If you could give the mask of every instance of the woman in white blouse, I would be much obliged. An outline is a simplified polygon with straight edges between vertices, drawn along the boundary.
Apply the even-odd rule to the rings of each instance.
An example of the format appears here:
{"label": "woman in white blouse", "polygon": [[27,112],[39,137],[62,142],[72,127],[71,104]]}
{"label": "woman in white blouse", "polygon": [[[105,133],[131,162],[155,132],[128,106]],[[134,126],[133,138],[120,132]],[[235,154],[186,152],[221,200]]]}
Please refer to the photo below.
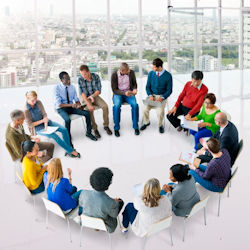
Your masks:
{"label": "woman in white blouse", "polygon": [[122,230],[123,232],[127,232],[129,224],[130,223],[133,231],[137,236],[144,237],[146,234],[150,225],[165,218],[166,218],[172,214],[171,202],[169,200],[167,196],[160,196],[161,189],[160,184],[158,179],[153,178],[153,179],[148,180],[144,187],[143,194],[135,198],[134,203],[129,203],[127,204],[123,213]]}

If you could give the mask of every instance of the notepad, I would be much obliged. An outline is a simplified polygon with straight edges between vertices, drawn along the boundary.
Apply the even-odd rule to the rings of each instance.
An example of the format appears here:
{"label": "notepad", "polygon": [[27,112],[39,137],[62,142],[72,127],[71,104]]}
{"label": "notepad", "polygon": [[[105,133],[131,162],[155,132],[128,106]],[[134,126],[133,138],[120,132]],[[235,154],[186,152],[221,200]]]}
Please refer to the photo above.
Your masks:
{"label": "notepad", "polygon": [[55,126],[51,127],[53,126],[48,126],[46,131],[42,130],[41,132],[40,130],[40,133],[45,134],[51,134],[57,131],[58,127],[57,126],[53,127]]}
{"label": "notepad", "polygon": [[198,168],[201,161],[201,159],[197,158],[198,155],[194,153],[186,151],[183,151],[180,155],[179,160],[184,162],[188,164],[192,164],[197,168]]}
{"label": "notepad", "polygon": [[198,128],[199,128],[198,124],[204,121],[202,120],[196,121],[192,121],[186,120],[184,116],[180,116],[178,117],[181,121],[181,126],[184,128],[193,130],[197,132],[198,132]]}
{"label": "notepad", "polygon": [[150,99],[144,99],[143,102],[144,105],[147,105],[155,107],[161,107],[162,103],[163,102],[148,100]]}

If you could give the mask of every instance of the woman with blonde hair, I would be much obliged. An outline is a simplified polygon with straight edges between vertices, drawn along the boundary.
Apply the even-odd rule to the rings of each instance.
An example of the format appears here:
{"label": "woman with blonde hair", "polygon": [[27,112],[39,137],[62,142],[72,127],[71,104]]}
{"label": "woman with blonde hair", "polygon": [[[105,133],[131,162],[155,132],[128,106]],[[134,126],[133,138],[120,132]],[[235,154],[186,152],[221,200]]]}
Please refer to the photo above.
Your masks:
{"label": "woman with blonde hair", "polygon": [[[25,119],[28,125],[30,131],[32,135],[39,135],[46,136],[46,137],[54,139],[57,143],[60,146],[66,151],[65,156],[67,155],[74,158],[80,158],[80,153],[77,152],[73,147],[71,143],[69,135],[67,129],[61,125],[48,119],[47,114],[41,101],[37,99],[37,93],[34,91],[30,91],[26,93],[26,103],[24,112],[25,114]],[[57,127],[56,131],[49,133],[47,131],[48,126],[51,127]],[[58,136],[56,132],[60,132],[62,135],[63,140]]]}
{"label": "woman with blonde hair", "polygon": [[63,173],[62,166],[61,162],[59,158],[54,158],[49,162],[47,172],[48,170],[48,172],[47,176],[43,179],[46,184],[47,195],[49,200],[56,203],[60,206],[63,211],[67,211],[67,212],[75,208],[78,204],[79,197],[82,190],[76,192],[77,190],[76,186],[72,186],[72,181],[71,174],[72,172],[70,168],[67,169],[68,175],[68,179],[63,177]]}
{"label": "woman with blonde hair", "polygon": [[123,213],[122,228],[122,232],[127,232],[129,224],[130,222],[133,231],[137,236],[144,237],[146,234],[150,225],[167,217],[172,214],[171,203],[167,196],[161,196],[160,194],[161,190],[160,183],[158,179],[152,178],[144,185],[144,189],[143,194],[135,198],[134,203],[129,203],[127,204]]}

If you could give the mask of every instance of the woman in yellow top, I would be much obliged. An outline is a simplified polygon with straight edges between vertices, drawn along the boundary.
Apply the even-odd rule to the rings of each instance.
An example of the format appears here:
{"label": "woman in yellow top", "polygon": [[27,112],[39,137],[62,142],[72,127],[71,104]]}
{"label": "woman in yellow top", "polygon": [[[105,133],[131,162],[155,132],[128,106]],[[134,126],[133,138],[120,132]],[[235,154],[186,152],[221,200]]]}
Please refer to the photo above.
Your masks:
{"label": "woman in yellow top", "polygon": [[21,159],[23,171],[23,181],[26,186],[31,192],[31,193],[36,194],[44,191],[43,175],[46,170],[47,170],[47,166],[43,166],[43,163],[39,161],[37,156],[39,151],[39,147],[38,144],[32,141],[26,141],[22,143],[22,159]]}

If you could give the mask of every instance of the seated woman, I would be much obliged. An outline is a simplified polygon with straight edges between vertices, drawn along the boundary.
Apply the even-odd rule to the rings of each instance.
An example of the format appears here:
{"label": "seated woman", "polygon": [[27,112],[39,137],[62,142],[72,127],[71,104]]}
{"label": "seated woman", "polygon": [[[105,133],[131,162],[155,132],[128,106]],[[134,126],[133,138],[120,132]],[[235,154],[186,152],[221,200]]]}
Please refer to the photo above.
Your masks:
{"label": "seated woman", "polygon": [[47,172],[47,181],[44,181],[46,187],[48,199],[53,202],[57,203],[61,208],[64,212],[68,212],[76,207],[77,207],[79,198],[80,195],[82,190],[76,192],[77,190],[76,186],[72,186],[72,181],[71,174],[72,172],[70,168],[67,169],[68,173],[68,180],[67,178],[63,178],[63,173],[62,166],[61,162],[59,158],[54,158],[49,162]]}
{"label": "seated woman", "polygon": [[38,144],[34,142],[29,140],[30,141],[24,141],[21,146],[22,150],[22,158],[21,158],[23,173],[23,181],[26,186],[30,191],[33,194],[35,194],[43,192],[45,188],[44,186],[43,179],[43,175],[46,170],[47,170],[47,166],[43,166],[43,163],[39,161],[37,155],[38,157],[39,148]]}
{"label": "seated woman", "polygon": [[215,192],[222,192],[226,185],[230,179],[231,175],[231,159],[229,154],[227,150],[225,149],[220,150],[220,144],[218,140],[214,138],[210,138],[207,142],[207,149],[212,155],[213,159],[205,166],[200,164],[198,169],[193,166],[194,165],[190,165],[190,170],[189,172],[200,185],[209,190]]}
{"label": "seated woman", "polygon": [[117,226],[117,217],[119,213],[123,206],[124,202],[119,198],[114,199],[108,196],[105,192],[109,187],[112,181],[113,174],[111,170],[104,167],[102,167],[97,169],[91,174],[90,179],[90,183],[94,190],[84,190],[81,194],[79,200],[79,215],[82,213],[87,216],[101,218],[104,222],[109,233],[114,232]]}
{"label": "seated woman", "polygon": [[135,198],[134,203],[129,203],[127,204],[123,213],[122,227],[122,231],[125,232],[128,230],[129,223],[131,223],[132,229],[134,233],[138,236],[143,237],[145,236],[148,230],[150,225],[165,218],[166,218],[172,214],[171,203],[167,196],[160,196],[161,188],[158,179],[152,179],[148,180],[146,184],[144,185],[144,189],[143,194]]}
{"label": "seated woman", "polygon": [[177,184],[171,183],[163,185],[163,191],[161,191],[161,195],[167,193],[167,197],[168,197],[172,204],[172,210],[175,214],[177,216],[182,216],[184,217],[189,214],[192,208],[196,203],[200,201],[200,197],[196,189],[195,181],[193,177],[191,177],[193,176],[188,174],[188,168],[185,166],[181,164],[174,164],[170,169],[169,173],[170,177],[169,177],[172,182],[177,182]]}
{"label": "seated woman", "polygon": [[[25,107],[25,118],[29,127],[29,129],[32,135],[36,135],[36,134],[48,137],[49,138],[53,138],[57,143],[60,146],[66,151],[65,156],[68,155],[71,157],[76,158],[76,157],[80,158],[80,154],[72,147],[67,129],[62,126],[59,124],[48,119],[48,118],[42,103],[40,100],[37,100],[37,94],[35,91],[31,91],[26,93],[26,99],[27,101]],[[47,128],[48,126],[53,127],[58,127],[56,131],[52,133],[46,133]],[[57,131],[61,133],[63,138],[62,140],[56,133]]]}
{"label": "seated woman", "polygon": [[204,101],[201,112],[196,116],[195,117],[188,119],[192,121],[203,120],[203,122],[199,123],[199,127],[198,132],[191,130],[190,131],[191,134],[194,135],[195,143],[195,150],[198,150],[197,146],[199,142],[200,138],[206,137],[210,137],[218,131],[219,127],[215,122],[215,115],[220,112],[221,112],[218,107],[214,105],[216,101],[216,97],[213,93],[209,93],[204,97]]}

